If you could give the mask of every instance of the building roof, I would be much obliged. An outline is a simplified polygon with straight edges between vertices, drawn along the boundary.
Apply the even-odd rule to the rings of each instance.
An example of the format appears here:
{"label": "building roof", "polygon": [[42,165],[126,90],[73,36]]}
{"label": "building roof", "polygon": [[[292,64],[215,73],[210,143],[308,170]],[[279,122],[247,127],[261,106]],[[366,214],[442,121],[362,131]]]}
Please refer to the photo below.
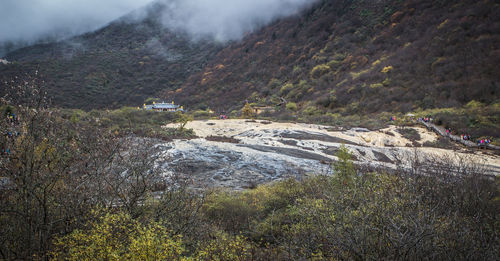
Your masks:
{"label": "building roof", "polygon": [[153,104],[153,108],[162,109],[173,109],[181,107],[178,105],[167,103],[155,103],[157,104]]}
{"label": "building roof", "polygon": [[146,109],[177,109],[181,106],[169,103],[155,103],[157,104],[147,105],[146,104]]}

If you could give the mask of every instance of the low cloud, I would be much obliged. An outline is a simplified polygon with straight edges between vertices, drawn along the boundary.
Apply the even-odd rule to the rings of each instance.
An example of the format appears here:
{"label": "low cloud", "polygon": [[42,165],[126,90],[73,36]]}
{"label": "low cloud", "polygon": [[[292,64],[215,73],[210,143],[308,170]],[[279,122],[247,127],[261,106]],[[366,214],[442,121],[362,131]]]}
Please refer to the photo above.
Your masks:
{"label": "low cloud", "polygon": [[131,11],[141,7],[153,0],[0,0],[0,42],[5,42],[10,41],[15,42],[19,41],[34,42],[48,37],[53,38],[59,38],[82,33],[94,30]]}
{"label": "low cloud", "polygon": [[[12,49],[12,46],[6,48],[11,43],[16,43],[17,47],[30,43],[57,40],[71,36],[95,30],[120,17],[130,13],[129,18],[135,19],[146,13],[147,8],[142,8],[153,2],[159,2],[166,7],[161,14],[161,21],[168,29],[185,32],[195,39],[203,39],[209,37],[218,41],[237,40],[247,33],[269,23],[275,19],[294,14],[316,2],[316,0],[155,0],[15,0],[0,0],[0,57],[2,50]],[[152,4],[149,8],[161,6]]]}
{"label": "low cloud", "polygon": [[301,10],[313,4],[317,0],[162,0],[167,7],[162,19],[163,24],[171,29],[184,31],[196,39],[208,37],[211,37],[219,41],[236,40],[241,38],[245,34],[255,29],[267,24],[275,19],[295,14]]}

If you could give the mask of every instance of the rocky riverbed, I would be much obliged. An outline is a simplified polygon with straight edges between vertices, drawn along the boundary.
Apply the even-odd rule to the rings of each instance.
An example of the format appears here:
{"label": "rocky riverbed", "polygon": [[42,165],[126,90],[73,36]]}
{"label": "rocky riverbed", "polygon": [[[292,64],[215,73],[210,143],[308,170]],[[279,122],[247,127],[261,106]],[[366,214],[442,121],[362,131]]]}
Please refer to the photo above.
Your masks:
{"label": "rocky riverbed", "polygon": [[[307,175],[332,173],[331,162],[336,160],[335,154],[341,145],[345,146],[353,153],[356,164],[379,168],[393,169],[405,164],[405,159],[416,153],[425,157],[456,160],[465,159],[484,165],[489,173],[495,175],[500,174],[500,158],[486,151],[472,151],[465,148],[453,150],[422,146],[438,141],[437,135],[422,127],[412,127],[418,135],[418,140],[405,138],[396,127],[392,126],[388,128],[376,131],[360,128],[341,130],[327,126],[308,124],[242,120],[210,120],[189,122],[185,127],[192,128],[199,138],[188,140],[177,140],[156,145],[162,150],[158,164],[165,175],[181,175],[190,181],[195,188],[224,187],[238,190],[253,187],[260,184],[293,177],[300,179]],[[174,124],[165,127],[178,127]]]}

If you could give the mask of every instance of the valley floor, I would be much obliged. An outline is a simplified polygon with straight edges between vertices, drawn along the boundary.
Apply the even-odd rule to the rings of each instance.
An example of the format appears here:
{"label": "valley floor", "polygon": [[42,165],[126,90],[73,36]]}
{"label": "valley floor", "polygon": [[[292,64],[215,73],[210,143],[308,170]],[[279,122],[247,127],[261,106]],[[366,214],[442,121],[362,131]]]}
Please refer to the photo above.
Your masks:
{"label": "valley floor", "polygon": [[[321,125],[294,123],[281,123],[256,120],[233,119],[229,120],[201,120],[189,122],[184,128],[191,128],[199,138],[188,140],[176,140],[158,145],[162,150],[160,165],[166,175],[182,174],[192,181],[194,187],[200,188],[213,187],[226,187],[239,190],[253,187],[259,184],[294,177],[299,179],[309,174],[331,174],[331,162],[337,160],[336,154],[342,144],[352,152],[356,164],[372,168],[394,169],[409,167],[409,160],[415,160],[415,155],[425,168],[432,168],[441,163],[452,162],[458,165],[477,165],[486,175],[500,175],[500,157],[487,151],[475,150],[458,146],[454,149],[445,149],[426,146],[439,142],[438,135],[422,127],[407,127],[406,131],[411,128],[418,134],[412,141],[402,136],[401,130],[394,126],[375,131],[359,128],[343,130]],[[174,123],[165,127],[177,127]]]}

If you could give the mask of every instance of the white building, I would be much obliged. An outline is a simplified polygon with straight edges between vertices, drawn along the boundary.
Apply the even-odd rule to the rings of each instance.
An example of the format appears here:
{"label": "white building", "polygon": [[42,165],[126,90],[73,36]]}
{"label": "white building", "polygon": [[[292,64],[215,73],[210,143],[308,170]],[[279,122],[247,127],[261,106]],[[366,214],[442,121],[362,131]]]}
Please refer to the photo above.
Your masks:
{"label": "white building", "polygon": [[175,105],[172,101],[172,103],[166,103],[163,102],[159,103],[154,103],[150,105],[146,105],[144,104],[143,108],[146,110],[162,111],[175,112],[179,111],[183,112],[184,111],[183,107],[179,105]]}

